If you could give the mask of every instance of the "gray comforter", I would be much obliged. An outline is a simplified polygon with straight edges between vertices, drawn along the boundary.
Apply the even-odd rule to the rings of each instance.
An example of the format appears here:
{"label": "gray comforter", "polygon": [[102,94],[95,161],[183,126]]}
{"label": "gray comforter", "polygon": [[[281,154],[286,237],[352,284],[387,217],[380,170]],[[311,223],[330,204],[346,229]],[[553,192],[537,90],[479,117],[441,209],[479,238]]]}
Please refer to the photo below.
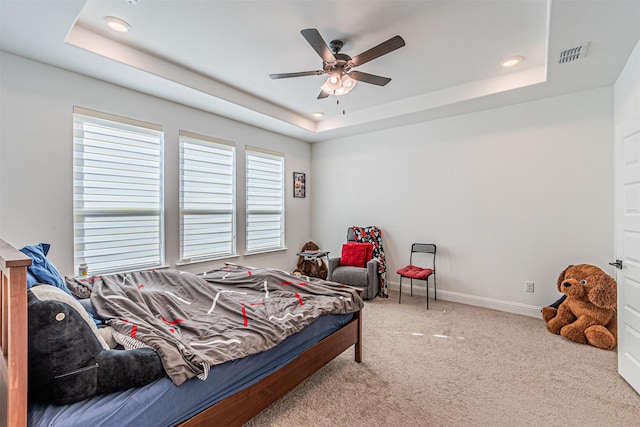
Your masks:
{"label": "gray comforter", "polygon": [[166,372],[177,386],[195,375],[205,379],[211,366],[267,350],[275,346],[287,337],[299,331],[322,315],[356,312],[363,307],[363,302],[355,290],[336,283],[313,278],[294,276],[275,270],[230,267],[200,276],[172,270],[136,272],[101,276],[94,281],[91,292],[91,301],[102,318],[111,319],[107,322],[117,332],[131,341],[131,346],[144,345],[154,348],[161,357]]}

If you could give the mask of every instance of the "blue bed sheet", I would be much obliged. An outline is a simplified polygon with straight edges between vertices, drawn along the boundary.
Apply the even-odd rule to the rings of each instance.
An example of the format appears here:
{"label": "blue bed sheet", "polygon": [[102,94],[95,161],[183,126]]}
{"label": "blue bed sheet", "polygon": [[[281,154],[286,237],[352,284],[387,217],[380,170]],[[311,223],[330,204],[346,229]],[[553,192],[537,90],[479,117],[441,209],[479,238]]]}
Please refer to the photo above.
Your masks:
{"label": "blue bed sheet", "polygon": [[144,387],[106,395],[98,396],[74,404],[59,406],[34,403],[29,403],[28,426],[74,427],[151,426],[172,426],[186,420],[219,401],[255,383],[289,363],[300,354],[349,322],[354,314],[323,316],[301,331],[289,337],[276,347],[268,351],[212,367],[207,380],[203,381],[194,378],[187,381],[180,386],[175,386],[168,377],[164,377]]}

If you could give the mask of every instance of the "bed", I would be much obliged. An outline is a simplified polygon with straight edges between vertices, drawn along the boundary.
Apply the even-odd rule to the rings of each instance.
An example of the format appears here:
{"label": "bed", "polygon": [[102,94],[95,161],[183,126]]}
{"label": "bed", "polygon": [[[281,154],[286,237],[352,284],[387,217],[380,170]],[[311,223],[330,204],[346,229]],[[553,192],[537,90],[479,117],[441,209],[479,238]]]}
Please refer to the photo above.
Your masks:
{"label": "bed", "polygon": [[[291,336],[271,350],[214,367],[231,372],[234,367],[249,360],[282,350],[289,352],[279,357],[271,369],[256,373],[254,377],[223,391],[208,392],[211,378],[223,378],[225,373],[215,374],[205,381],[190,379],[177,388],[165,377],[141,389],[164,387],[168,392],[168,398],[177,407],[183,407],[180,393],[207,397],[202,402],[186,405],[177,421],[167,421],[166,425],[194,426],[205,425],[221,425],[238,426],[243,424],[347,349],[354,345],[356,363],[362,361],[362,321],[361,310],[351,314],[323,316],[300,332]],[[0,306],[1,312],[0,321],[2,356],[0,363],[0,418],[0,425],[17,426],[40,425],[41,416],[49,411],[54,411],[54,422],[49,418],[48,425],[64,425],[66,416],[93,411],[92,400],[114,401],[120,398],[128,401],[135,400],[138,389],[100,396],[71,405],[55,408],[50,405],[33,405],[29,403],[27,392],[28,379],[27,306],[27,269],[33,260],[0,239],[0,257],[1,279]],[[326,319],[336,317],[338,321],[325,328],[321,324]],[[149,414],[159,412],[151,407]],[[301,338],[308,332],[312,335]]]}

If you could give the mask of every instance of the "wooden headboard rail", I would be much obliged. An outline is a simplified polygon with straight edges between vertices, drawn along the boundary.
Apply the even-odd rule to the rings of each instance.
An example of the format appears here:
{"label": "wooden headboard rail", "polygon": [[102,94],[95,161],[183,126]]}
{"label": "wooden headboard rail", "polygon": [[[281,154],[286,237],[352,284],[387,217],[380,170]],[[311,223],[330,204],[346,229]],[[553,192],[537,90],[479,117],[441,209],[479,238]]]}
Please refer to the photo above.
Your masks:
{"label": "wooden headboard rail", "polygon": [[27,412],[28,336],[27,285],[27,269],[32,263],[31,258],[16,249],[0,238],[0,346],[3,354],[0,360],[0,426],[22,427],[26,426]]}

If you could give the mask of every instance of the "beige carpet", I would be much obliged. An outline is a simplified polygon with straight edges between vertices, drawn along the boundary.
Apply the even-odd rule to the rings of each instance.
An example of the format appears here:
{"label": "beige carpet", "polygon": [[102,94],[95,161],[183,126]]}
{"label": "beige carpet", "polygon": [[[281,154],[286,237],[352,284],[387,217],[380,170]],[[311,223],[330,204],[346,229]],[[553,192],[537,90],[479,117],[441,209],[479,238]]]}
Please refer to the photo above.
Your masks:
{"label": "beige carpet", "polygon": [[364,363],[354,363],[351,348],[249,422],[246,427],[366,426],[640,426],[640,396],[617,374],[617,353],[574,343],[547,332],[543,320],[443,301],[430,302],[430,311],[426,310],[424,296],[404,297],[400,306],[394,293],[389,298],[367,301],[364,311]]}

